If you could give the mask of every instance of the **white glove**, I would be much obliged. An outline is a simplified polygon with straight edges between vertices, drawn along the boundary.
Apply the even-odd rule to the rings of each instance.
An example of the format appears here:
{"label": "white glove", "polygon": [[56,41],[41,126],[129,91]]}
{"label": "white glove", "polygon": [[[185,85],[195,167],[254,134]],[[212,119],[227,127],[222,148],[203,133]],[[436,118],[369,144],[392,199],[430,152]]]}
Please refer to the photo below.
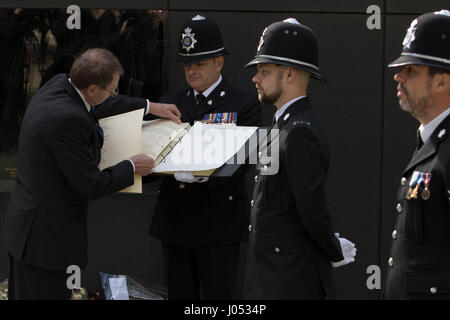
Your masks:
{"label": "white glove", "polygon": [[188,183],[201,183],[206,182],[210,179],[207,177],[194,177],[192,173],[193,172],[183,171],[178,171],[180,172],[175,172],[174,177],[176,180],[181,182]]}
{"label": "white glove", "polygon": [[343,260],[336,262],[331,262],[332,266],[335,268],[351,263],[355,261],[356,252],[357,250],[354,243],[344,238],[338,238],[339,234],[335,234],[339,241],[341,246],[342,251],[344,258]]}

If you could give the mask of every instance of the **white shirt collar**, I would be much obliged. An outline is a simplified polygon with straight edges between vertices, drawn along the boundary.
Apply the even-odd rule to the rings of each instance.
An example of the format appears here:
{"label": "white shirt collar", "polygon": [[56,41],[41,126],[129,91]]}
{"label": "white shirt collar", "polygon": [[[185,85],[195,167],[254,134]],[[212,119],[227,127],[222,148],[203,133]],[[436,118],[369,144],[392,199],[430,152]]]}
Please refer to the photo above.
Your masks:
{"label": "white shirt collar", "polygon": [[278,110],[277,111],[275,115],[276,119],[277,122],[279,118],[280,118],[289,106],[290,106],[297,101],[303,98],[304,98],[308,97],[306,95],[302,96],[295,98],[291,100],[286,103]]}
{"label": "white shirt collar", "polygon": [[87,108],[88,112],[90,112],[91,108],[90,104],[86,101],[83,95],[79,89],[72,83],[70,78],[68,79],[69,81],[76,91],[80,96],[85,104],[86,108]]}
{"label": "white shirt collar", "polygon": [[[204,95],[206,99],[212,91],[219,85],[222,80],[222,76],[220,73],[220,76],[218,80],[212,85],[209,88],[202,92],[203,96]],[[194,89],[194,97],[199,93],[198,91]]]}
{"label": "white shirt collar", "polygon": [[425,143],[429,138],[442,121],[450,114],[450,107],[449,107],[439,115],[427,124],[425,126],[421,125],[419,128],[420,133],[423,143]]}

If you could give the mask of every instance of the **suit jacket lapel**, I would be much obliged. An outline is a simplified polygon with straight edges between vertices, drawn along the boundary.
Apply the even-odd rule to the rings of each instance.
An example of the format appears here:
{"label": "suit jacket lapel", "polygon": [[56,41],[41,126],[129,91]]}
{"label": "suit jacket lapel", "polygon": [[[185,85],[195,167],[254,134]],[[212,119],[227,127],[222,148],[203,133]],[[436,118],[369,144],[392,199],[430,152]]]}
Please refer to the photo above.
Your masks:
{"label": "suit jacket lapel", "polygon": [[70,82],[69,82],[67,75],[63,80],[63,85],[69,95],[70,96],[77,102],[76,105],[83,109],[92,124],[92,126],[94,133],[93,135],[94,139],[94,143],[97,149],[97,160],[98,164],[100,160],[101,144],[100,139],[97,133],[97,129],[95,127],[94,119],[92,119],[92,118],[88,111],[84,102],[78,93]]}
{"label": "suit jacket lapel", "polygon": [[434,131],[433,133],[423,146],[418,150],[414,154],[410,162],[407,166],[405,170],[403,171],[403,175],[410,170],[428,158],[434,155],[437,151],[437,147],[440,142],[449,134],[448,129],[450,125],[450,116],[447,116],[442,122]]}
{"label": "suit jacket lapel", "polygon": [[[304,98],[298,101],[297,101],[287,108],[283,114],[279,118],[269,129],[268,133],[270,133],[270,139],[268,136],[263,145],[267,148],[269,148],[271,143],[279,134],[282,126],[289,121],[289,118],[297,113],[302,109],[311,108],[308,98]],[[277,130],[270,130],[275,129]]]}
{"label": "suit jacket lapel", "polygon": [[311,108],[311,106],[307,97],[306,97],[297,101],[288,107],[276,122],[273,128],[280,129],[283,125],[289,121],[289,118],[295,115],[302,110],[305,109]]}
{"label": "suit jacket lapel", "polygon": [[[208,96],[202,103],[198,108],[199,108],[197,113],[196,111],[197,118],[201,117],[205,114],[206,114],[213,109],[216,108],[221,105],[220,92],[224,91],[226,87],[226,81],[224,77],[222,77],[222,81],[219,84]],[[210,105],[209,101],[211,101]]]}
{"label": "suit jacket lapel", "polygon": [[72,98],[78,102],[77,104],[85,111],[88,117],[90,117],[89,113],[84,102],[78,93],[73,86],[69,81],[67,77],[68,76],[66,76],[63,81],[63,85],[65,88],[67,92]]}
{"label": "suit jacket lapel", "polygon": [[194,92],[192,88],[189,88],[186,92],[182,97],[180,101],[180,106],[177,105],[180,109],[182,116],[181,118],[182,122],[192,122],[196,120],[196,114],[198,106],[196,106],[195,98],[194,96]]}
{"label": "suit jacket lapel", "polygon": [[427,139],[429,140],[418,150],[417,149],[415,153],[409,164],[407,166],[403,173],[405,173],[418,164],[423,161],[430,157],[436,153],[436,149],[435,142],[434,143],[431,139]]}

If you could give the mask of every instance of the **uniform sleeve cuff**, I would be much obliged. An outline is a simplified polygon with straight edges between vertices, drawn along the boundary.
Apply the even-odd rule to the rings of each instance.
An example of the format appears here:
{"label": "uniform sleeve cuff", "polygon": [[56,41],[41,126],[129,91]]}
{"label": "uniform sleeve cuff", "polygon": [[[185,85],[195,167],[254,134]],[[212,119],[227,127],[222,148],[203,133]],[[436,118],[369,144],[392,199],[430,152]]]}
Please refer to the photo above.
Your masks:
{"label": "uniform sleeve cuff", "polygon": [[129,160],[132,165],[133,169],[133,173],[135,173],[135,166],[133,162],[133,160],[132,162],[129,158],[128,160],[127,158],[128,162]]}
{"label": "uniform sleeve cuff", "polygon": [[146,98],[147,103],[145,111],[145,112],[144,116],[145,115],[149,114],[150,110],[150,101],[147,99]]}

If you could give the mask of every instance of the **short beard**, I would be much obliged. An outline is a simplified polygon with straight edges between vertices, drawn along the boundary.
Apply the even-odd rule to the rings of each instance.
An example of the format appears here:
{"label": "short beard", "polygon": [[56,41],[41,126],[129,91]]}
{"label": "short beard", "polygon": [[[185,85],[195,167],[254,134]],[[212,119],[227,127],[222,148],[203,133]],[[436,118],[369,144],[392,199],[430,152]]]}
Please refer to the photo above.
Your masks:
{"label": "short beard", "polygon": [[[411,96],[408,90],[402,85],[400,86],[405,94],[405,100],[399,100],[399,104],[401,109],[410,113],[414,118],[419,119],[423,118],[426,115],[430,105],[431,95],[430,93],[423,97],[414,99]],[[431,91],[431,82],[427,82],[427,88]]]}
{"label": "short beard", "polygon": [[277,82],[277,86],[275,90],[272,94],[268,95],[263,92],[260,98],[260,102],[267,105],[274,105],[275,103],[280,97],[282,93],[281,85],[282,75],[282,71],[279,71],[278,76]]}

